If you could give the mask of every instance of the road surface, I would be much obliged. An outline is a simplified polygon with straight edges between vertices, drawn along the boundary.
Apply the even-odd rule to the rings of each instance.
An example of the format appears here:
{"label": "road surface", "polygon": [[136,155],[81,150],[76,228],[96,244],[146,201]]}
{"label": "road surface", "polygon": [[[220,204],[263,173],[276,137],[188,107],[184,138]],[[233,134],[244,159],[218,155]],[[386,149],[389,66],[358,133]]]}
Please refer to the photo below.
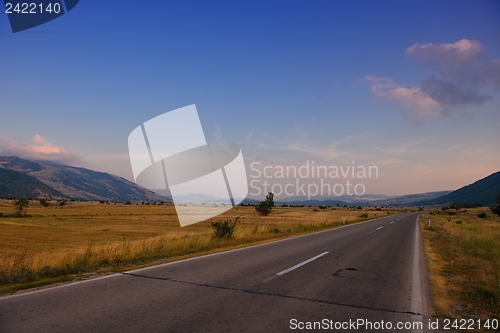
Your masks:
{"label": "road surface", "polygon": [[422,323],[425,333],[428,320],[428,290],[421,242],[417,224],[418,212],[387,217],[335,229],[245,248],[64,285],[0,298],[0,332],[269,332],[306,331],[387,332],[422,332],[418,323]]}

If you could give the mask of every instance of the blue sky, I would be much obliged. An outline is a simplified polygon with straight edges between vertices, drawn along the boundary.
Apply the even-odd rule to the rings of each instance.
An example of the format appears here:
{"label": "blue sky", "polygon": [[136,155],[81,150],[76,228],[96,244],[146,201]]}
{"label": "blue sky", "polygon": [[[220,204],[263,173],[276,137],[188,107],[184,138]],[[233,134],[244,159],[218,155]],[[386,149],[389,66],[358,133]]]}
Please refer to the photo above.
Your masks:
{"label": "blue sky", "polygon": [[41,26],[13,34],[5,14],[0,14],[0,154],[53,160],[113,173],[132,180],[132,171],[128,159],[127,136],[138,125],[162,113],[192,104],[196,105],[208,140],[227,140],[240,144],[247,165],[254,161],[267,165],[304,165],[308,160],[325,165],[375,165],[379,166],[379,178],[366,180],[367,192],[391,195],[455,189],[500,170],[500,7],[499,1],[382,1],[259,1],[243,2],[225,1],[139,2],[82,0],[71,12]]}

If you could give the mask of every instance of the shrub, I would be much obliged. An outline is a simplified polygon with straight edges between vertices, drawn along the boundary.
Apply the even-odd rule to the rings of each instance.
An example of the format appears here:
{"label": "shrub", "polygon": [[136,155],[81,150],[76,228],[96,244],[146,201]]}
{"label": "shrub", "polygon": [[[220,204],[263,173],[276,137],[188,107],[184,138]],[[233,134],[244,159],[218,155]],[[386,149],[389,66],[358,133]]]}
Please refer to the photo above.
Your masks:
{"label": "shrub", "polygon": [[479,218],[486,218],[487,216],[484,212],[477,215]]}
{"label": "shrub", "polygon": [[274,206],[274,194],[270,191],[266,196],[265,200],[259,203],[255,208],[260,214],[261,215],[266,216],[270,213]]}
{"label": "shrub", "polygon": [[39,201],[40,205],[44,207],[47,207],[51,204],[47,201],[49,200],[43,199],[39,199]]}
{"label": "shrub", "polygon": [[235,218],[234,223],[231,224],[232,220],[228,219],[227,219],[223,221],[211,222],[211,225],[213,232],[212,238],[217,239],[231,239],[233,236],[234,231],[236,224],[240,217],[236,217],[238,218]]}
{"label": "shrub", "polygon": [[368,218],[368,214],[366,213],[359,215],[360,218]]}

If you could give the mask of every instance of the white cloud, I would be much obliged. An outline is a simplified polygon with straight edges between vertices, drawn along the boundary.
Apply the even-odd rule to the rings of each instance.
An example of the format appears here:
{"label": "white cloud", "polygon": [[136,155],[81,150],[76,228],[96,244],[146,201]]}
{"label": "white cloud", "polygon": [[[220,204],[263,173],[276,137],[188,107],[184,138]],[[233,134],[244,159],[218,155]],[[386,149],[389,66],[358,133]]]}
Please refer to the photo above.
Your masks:
{"label": "white cloud", "polygon": [[469,65],[482,60],[486,60],[486,55],[482,46],[479,42],[463,39],[455,43],[446,43],[438,45],[430,43],[426,44],[415,44],[407,49],[405,53],[421,58],[429,60],[438,60],[448,64],[461,65]]}
{"label": "white cloud", "polygon": [[70,165],[84,165],[86,164],[82,157],[72,152],[67,151],[61,147],[53,145],[40,135],[36,134],[32,139],[33,143],[24,143],[4,137],[0,137],[0,155],[5,156],[17,156],[23,158],[37,160],[47,160]]}
{"label": "white cloud", "polygon": [[371,90],[375,97],[382,99],[397,101],[403,105],[409,112],[411,119],[416,123],[420,123],[428,116],[436,116],[439,104],[419,87],[405,88],[394,83],[392,79],[388,78],[379,78],[367,75],[365,79],[372,82]]}
{"label": "white cloud", "polygon": [[458,109],[470,106],[480,106],[493,98],[485,91],[490,87],[500,87],[500,59],[489,60],[482,45],[476,41],[463,39],[455,43],[435,44],[415,44],[407,49],[405,53],[424,60],[425,66],[432,70],[432,75],[424,80],[419,85],[409,88],[403,87],[394,83],[391,78],[379,78],[367,75],[364,79],[373,83],[371,89],[375,97],[383,99],[396,101],[407,110],[415,123],[421,123],[429,116],[436,116],[450,113]]}

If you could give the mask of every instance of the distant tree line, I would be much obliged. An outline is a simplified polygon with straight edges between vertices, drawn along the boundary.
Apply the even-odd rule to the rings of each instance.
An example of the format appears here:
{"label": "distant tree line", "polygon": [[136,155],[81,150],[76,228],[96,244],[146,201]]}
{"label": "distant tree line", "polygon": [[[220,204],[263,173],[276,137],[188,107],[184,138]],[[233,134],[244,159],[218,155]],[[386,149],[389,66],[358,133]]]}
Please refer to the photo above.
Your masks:
{"label": "distant tree line", "polygon": [[[443,212],[445,210],[453,209],[457,210],[462,209],[473,208],[482,207],[482,205],[478,203],[474,204],[467,202],[454,201],[450,206],[443,206],[442,208]],[[495,201],[497,203],[489,207],[492,212],[500,216],[500,193],[498,193],[495,198]],[[485,215],[481,214],[480,214],[482,218],[486,217]]]}
{"label": "distant tree line", "polygon": [[474,204],[472,204],[468,202],[463,202],[456,200],[449,206],[444,206],[443,205],[442,210],[454,209],[457,210],[461,209],[474,208],[481,207],[482,205],[478,203]]}

